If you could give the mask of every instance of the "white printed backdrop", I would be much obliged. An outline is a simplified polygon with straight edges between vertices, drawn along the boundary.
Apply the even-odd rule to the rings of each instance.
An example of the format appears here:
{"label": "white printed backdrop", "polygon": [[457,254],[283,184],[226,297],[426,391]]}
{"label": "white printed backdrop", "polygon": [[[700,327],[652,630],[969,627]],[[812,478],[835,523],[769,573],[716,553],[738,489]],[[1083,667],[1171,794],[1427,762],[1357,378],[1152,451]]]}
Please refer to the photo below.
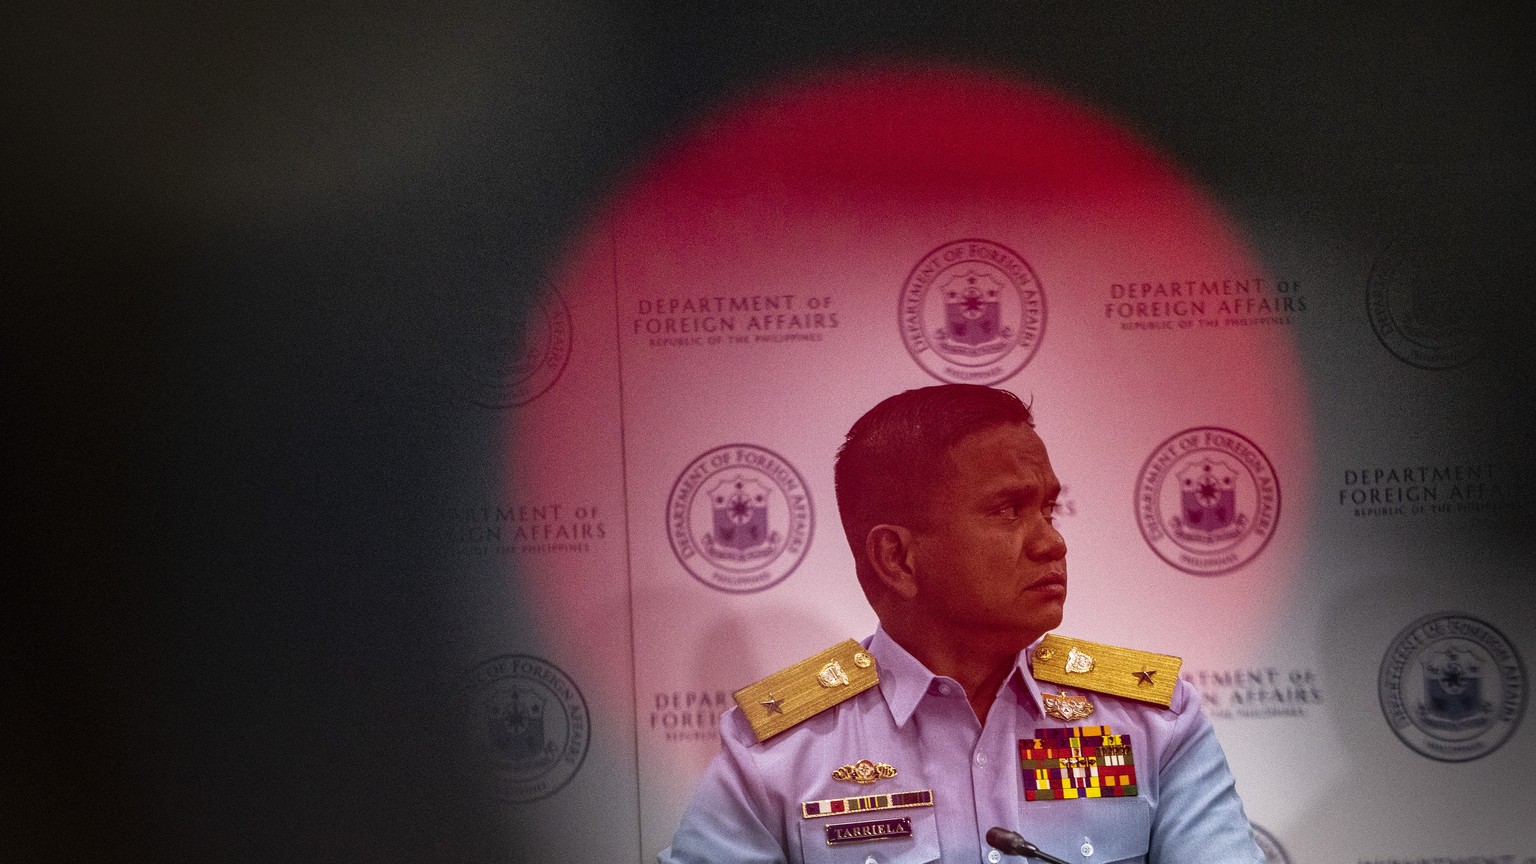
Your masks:
{"label": "white printed backdrop", "polygon": [[[1072,587],[1062,632],[1181,656],[1216,725],[1271,860],[1293,862],[1536,861],[1529,678],[1536,655],[1532,485],[1532,80],[1530,11],[1428,4],[1309,9],[1210,2],[713,4],[650,10],[612,2],[403,4],[366,0],[193,16],[85,7],[13,14],[3,62],[18,110],[12,288],[18,427],[15,524],[42,555],[19,564],[15,737],[0,842],[4,860],[644,862],[668,841],[735,688],[875,624],[855,584],[830,481],[832,455],[851,421],[887,394],[948,379],[990,382],[1031,399],[1059,476]],[[738,543],[715,529],[716,509],[733,500],[769,541]],[[1187,483],[1203,524],[1178,523]]]}
{"label": "white printed backdrop", "polygon": [[[1486,214],[1387,209],[1351,226],[1300,221],[1279,201],[1220,201],[1191,171],[1118,120],[1024,79],[946,64],[825,73],[764,85],[679,134],[611,196],[551,281],[550,294],[568,307],[574,339],[518,366],[568,364],[547,392],[509,411],[504,506],[605,512],[606,536],[577,542],[503,542],[505,572],[529,585],[532,628],[518,647],[565,671],[586,693],[594,752],[564,788],[527,805],[532,835],[572,854],[590,840],[570,837],[558,814],[606,810],[617,857],[651,858],[668,840],[699,772],[717,747],[716,719],[734,689],[872,625],[836,515],[830,465],[841,435],[860,413],[893,391],[950,380],[998,384],[1032,401],[1064,490],[1072,594],[1062,632],[1180,655],[1214,718],[1253,820],[1278,860],[1536,859],[1528,782],[1536,741],[1524,726],[1533,615],[1525,434],[1486,390],[1503,384],[1481,302],[1512,252]],[[716,526],[734,499],[767,535],[734,545]],[[509,757],[502,770],[570,772],[529,753]],[[1230,502],[1209,529],[1177,514]],[[542,347],[559,324],[540,317],[530,344]],[[967,338],[964,324],[994,327]]]}

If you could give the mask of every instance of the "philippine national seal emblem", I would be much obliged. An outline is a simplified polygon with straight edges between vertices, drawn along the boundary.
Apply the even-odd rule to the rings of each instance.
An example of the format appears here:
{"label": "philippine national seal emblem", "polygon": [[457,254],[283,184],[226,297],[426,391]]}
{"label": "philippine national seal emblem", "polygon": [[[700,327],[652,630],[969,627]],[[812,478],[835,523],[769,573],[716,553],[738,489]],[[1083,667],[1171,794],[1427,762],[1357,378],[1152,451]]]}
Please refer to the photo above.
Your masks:
{"label": "philippine national seal emblem", "polygon": [[1386,247],[1372,266],[1366,289],[1367,312],[1375,334],[1384,347],[1401,360],[1419,368],[1435,370],[1453,368],[1471,361],[1483,350],[1487,338],[1477,312],[1483,308],[1484,284],[1498,277],[1483,261],[1466,252],[1453,250],[1449,242],[1436,238],[1408,233]]}
{"label": "philippine national seal emblem", "polygon": [[1457,762],[1475,760],[1499,748],[1514,732],[1525,710],[1527,695],[1524,665],[1510,642],[1500,632],[1482,620],[1461,613],[1442,613],[1418,619],[1399,633],[1386,652],[1379,672],[1378,687],[1382,710],[1393,731],[1408,747],[1433,760]]}
{"label": "philippine national seal emblem", "polygon": [[544,284],[520,296],[509,297],[491,304],[467,323],[458,340],[466,398],[483,407],[497,409],[521,406],[541,396],[555,384],[565,369],[571,353],[573,338],[572,320],[566,303],[552,284]]}
{"label": "philippine national seal emblem", "polygon": [[745,443],[714,448],[691,461],[675,482],[667,501],[667,531],[675,556],[694,578],[721,591],[745,593],[770,588],[791,574],[807,553],[813,530],[813,510],[809,490],[797,470],[781,456],[764,448]]}
{"label": "philippine national seal emblem", "polygon": [[1031,360],[1043,337],[1046,319],[1045,294],[1035,273],[1024,258],[1006,246],[980,238],[948,242],[922,257],[906,278],[899,300],[898,318],[901,334],[908,352],[919,365],[939,380],[954,383],[994,384],[1013,376]]}
{"label": "philippine national seal emblem", "polygon": [[495,772],[499,797],[511,802],[522,803],[544,798],[557,792],[575,775],[583,763],[590,740],[590,721],[584,697],[571,679],[551,663],[528,655],[504,655],[484,662],[472,670],[464,692],[470,738],[479,754],[478,765],[490,765]]}
{"label": "philippine national seal emblem", "polygon": [[1138,524],[1145,541],[1165,562],[1192,575],[1211,576],[1232,572],[1257,556],[1274,534],[1280,510],[1280,485],[1272,464],[1256,444],[1236,432],[1216,427],[1198,427],[1182,431],[1159,444],[1138,474],[1134,500]]}

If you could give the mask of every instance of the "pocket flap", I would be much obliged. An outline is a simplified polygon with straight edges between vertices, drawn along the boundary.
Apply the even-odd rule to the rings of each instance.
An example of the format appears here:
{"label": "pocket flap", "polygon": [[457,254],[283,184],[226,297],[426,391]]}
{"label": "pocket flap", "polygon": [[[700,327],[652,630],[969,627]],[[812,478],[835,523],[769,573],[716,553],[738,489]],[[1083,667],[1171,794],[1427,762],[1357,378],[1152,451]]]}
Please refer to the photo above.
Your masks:
{"label": "pocket flap", "polygon": [[1144,859],[1149,849],[1152,816],[1150,804],[1138,797],[1125,797],[1031,802],[1023,807],[1021,826],[1016,830],[1043,851],[1060,859],[1091,864]]}

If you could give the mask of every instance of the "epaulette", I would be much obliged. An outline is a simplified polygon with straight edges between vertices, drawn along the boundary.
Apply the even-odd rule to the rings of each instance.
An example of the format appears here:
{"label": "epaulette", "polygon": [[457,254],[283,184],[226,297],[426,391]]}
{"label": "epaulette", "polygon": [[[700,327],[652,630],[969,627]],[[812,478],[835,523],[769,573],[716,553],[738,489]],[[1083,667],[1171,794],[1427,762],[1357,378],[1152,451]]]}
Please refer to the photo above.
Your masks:
{"label": "epaulette", "polygon": [[733,692],[734,699],[761,742],[877,684],[879,677],[873,656],[854,640],[850,639]]}
{"label": "epaulette", "polygon": [[1040,680],[1170,707],[1182,660],[1173,656],[1107,645],[1053,634],[1046,636],[1030,656],[1034,676]]}

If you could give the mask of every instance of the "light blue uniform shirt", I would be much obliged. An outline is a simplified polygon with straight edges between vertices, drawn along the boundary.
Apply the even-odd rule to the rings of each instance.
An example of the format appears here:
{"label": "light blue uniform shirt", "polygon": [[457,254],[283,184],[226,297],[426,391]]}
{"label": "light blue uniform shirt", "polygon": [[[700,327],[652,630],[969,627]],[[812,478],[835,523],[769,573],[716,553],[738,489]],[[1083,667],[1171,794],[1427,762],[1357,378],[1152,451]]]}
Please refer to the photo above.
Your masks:
{"label": "light blue uniform shirt", "polygon": [[[864,643],[877,662],[879,684],[760,744],[737,707],[722,716],[722,748],[704,774],[669,848],[659,855],[660,864],[743,864],[747,862],[842,862],[887,864],[1021,861],[991,850],[983,838],[994,825],[1014,830],[1045,852],[1070,862],[1148,861],[1181,864],[1265,861],[1254,841],[1223,752],[1190,684],[1179,680],[1170,708],[1047,684],[1048,688],[1086,695],[1097,709],[1089,719],[1069,722],[1046,716],[1037,683],[1022,652],[981,726],[958,682],[932,673],[880,629]],[[1139,793],[1135,797],[1026,801],[1018,740],[1037,737],[1036,729],[1099,724],[1131,739]],[[935,805],[810,819],[802,817],[803,802],[931,789]],[[910,818],[912,836],[828,845],[825,826],[888,818]],[[835,769],[864,759],[893,766],[898,775],[869,785],[831,779]]]}

